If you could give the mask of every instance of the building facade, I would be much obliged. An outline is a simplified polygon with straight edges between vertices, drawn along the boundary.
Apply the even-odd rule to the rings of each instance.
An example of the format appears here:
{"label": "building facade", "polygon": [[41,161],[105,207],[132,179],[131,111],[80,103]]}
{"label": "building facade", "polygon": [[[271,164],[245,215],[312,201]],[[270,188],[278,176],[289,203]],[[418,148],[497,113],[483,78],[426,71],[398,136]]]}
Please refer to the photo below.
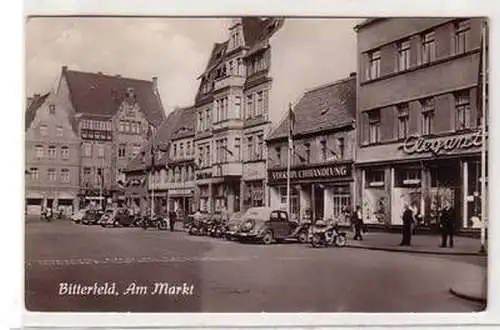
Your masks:
{"label": "building facade", "polygon": [[271,88],[271,79],[268,74],[270,65],[270,54],[269,39],[282,26],[282,20],[274,18],[266,19],[255,17],[234,18],[229,30],[229,39],[224,43],[215,43],[205,71],[200,78],[200,87],[195,99],[196,117],[196,128],[194,137],[196,172],[195,207],[208,211],[226,209],[231,212],[243,211],[250,206],[265,205],[264,189],[266,176],[266,155],[264,139],[270,126],[268,115],[268,94]]}
{"label": "building facade", "polygon": [[438,212],[444,201],[450,201],[457,212],[456,227],[461,229],[479,227],[481,194],[480,187],[480,166],[481,142],[478,85],[482,19],[477,18],[467,19],[435,18],[419,19],[409,18],[370,19],[356,27],[358,50],[358,146],[356,154],[358,197],[362,204],[365,222],[386,225],[402,225],[401,215],[405,204],[413,204],[417,206],[425,224],[431,225],[436,223]]}
{"label": "building facade", "polygon": [[287,209],[287,195],[290,194],[290,203],[291,217],[300,220],[310,216],[312,220],[330,219],[343,223],[347,222],[344,212],[354,206],[354,172],[353,165],[355,146],[356,79],[353,73],[350,77],[306,92],[293,109],[295,120],[293,132],[293,150],[290,163],[290,192],[287,191],[288,139],[290,117],[286,117],[270,135],[266,142],[269,154],[268,165],[269,205],[274,208]]}
{"label": "building facade", "polygon": [[70,214],[78,207],[80,144],[75,125],[64,107],[60,105],[57,94],[53,92],[41,96],[37,95],[31,99],[26,112],[25,143],[26,178],[25,183],[25,213],[31,215],[39,215],[43,208],[62,209],[65,214]]}
{"label": "building facade", "polygon": [[128,162],[136,155],[147,140],[150,127],[158,127],[165,117],[159,94],[157,90],[157,78],[150,81],[127,78],[116,75],[112,76],[98,73],[79,72],[63,67],[57,90],[59,102],[67,111],[75,123],[78,136],[81,142],[79,176],[80,189],[79,194],[80,208],[93,202],[98,204],[121,203],[124,199],[124,178],[122,173]]}

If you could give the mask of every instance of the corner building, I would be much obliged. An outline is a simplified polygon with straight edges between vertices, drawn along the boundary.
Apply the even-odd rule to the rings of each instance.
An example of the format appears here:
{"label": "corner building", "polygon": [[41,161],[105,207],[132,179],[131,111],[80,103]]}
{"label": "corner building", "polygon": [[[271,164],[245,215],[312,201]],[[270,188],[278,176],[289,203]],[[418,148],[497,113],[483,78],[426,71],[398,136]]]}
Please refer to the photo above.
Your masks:
{"label": "corner building", "polygon": [[272,18],[244,17],[233,19],[229,31],[229,39],[222,43],[215,43],[205,71],[200,77],[200,87],[195,98],[196,118],[196,129],[194,137],[195,153],[195,207],[209,212],[224,208],[231,212],[243,211],[252,206],[260,206],[265,204],[266,166],[266,153],[264,140],[270,126],[268,107],[272,79],[268,75],[270,66],[271,54],[269,39],[282,25],[282,19]]}
{"label": "corner building", "polygon": [[[352,208],[354,200],[354,175],[353,164],[355,145],[356,77],[353,73],[350,77],[330,84],[313,89],[305,93],[294,108],[295,122],[293,133],[293,154],[291,160],[290,180],[291,184],[290,194],[291,216],[297,219],[303,219],[307,209],[311,212],[312,219],[333,219],[341,223],[349,223],[344,214],[345,208]],[[269,156],[268,179],[270,206],[274,208],[287,208],[287,169],[289,120],[288,115],[270,135],[267,140],[267,144]]]}
{"label": "corner building", "polygon": [[370,19],[356,27],[358,50],[358,145],[356,157],[358,197],[362,204],[365,223],[389,226],[400,225],[404,204],[416,204],[423,217],[424,225],[432,226],[437,223],[437,215],[445,200],[450,201],[458,214],[455,226],[463,230],[479,226],[481,198],[480,180],[481,154],[480,112],[477,106],[481,99],[478,92],[482,19],[476,18],[428,18],[424,19],[404,18],[385,19]]}

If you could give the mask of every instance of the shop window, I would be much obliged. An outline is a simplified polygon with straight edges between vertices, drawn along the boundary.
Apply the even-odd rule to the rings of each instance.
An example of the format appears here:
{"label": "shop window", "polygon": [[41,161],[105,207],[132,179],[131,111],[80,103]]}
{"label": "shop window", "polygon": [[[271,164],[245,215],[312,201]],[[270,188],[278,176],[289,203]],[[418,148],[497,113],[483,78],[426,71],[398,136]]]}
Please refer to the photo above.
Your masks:
{"label": "shop window", "polygon": [[395,185],[399,187],[410,186],[420,186],[421,180],[421,171],[418,169],[397,169],[395,175],[396,173],[395,178],[396,180]]}
{"label": "shop window", "polygon": [[349,223],[350,220],[346,212],[348,210],[351,208],[351,199],[349,193],[334,193],[332,197],[333,213],[333,219],[341,223]]}
{"label": "shop window", "polygon": [[436,56],[435,32],[433,31],[429,31],[421,36],[422,43],[421,48],[422,52],[421,54],[422,64],[424,64],[432,62],[435,60]]}
{"label": "shop window", "polygon": [[380,115],[380,110],[373,110],[368,113],[369,133],[369,143],[378,143],[380,140],[380,128],[381,124]]}
{"label": "shop window", "polygon": [[404,71],[410,68],[410,42],[411,41],[407,40],[401,42],[398,45],[398,52],[397,71]]}
{"label": "shop window", "polygon": [[371,170],[365,172],[366,174],[366,186],[371,187],[383,187],[384,185],[385,178],[385,174],[384,170]]}
{"label": "shop window", "polygon": [[455,107],[456,111],[455,124],[455,128],[457,131],[466,129],[470,127],[470,95],[469,90],[465,90],[455,94]]}
{"label": "shop window", "polygon": [[408,136],[409,128],[409,107],[407,103],[398,106],[398,137],[399,139],[403,139],[407,137]]}
{"label": "shop window", "polygon": [[[291,214],[290,218],[293,219],[293,218],[298,219],[300,214],[300,208],[299,193],[297,189],[291,185],[290,190],[290,204]],[[284,187],[279,187],[280,201],[283,206],[287,206],[287,188],[286,186]]]}
{"label": "shop window", "polygon": [[421,101],[422,111],[422,135],[427,135],[432,133],[433,120],[435,107],[433,98],[429,98]]}

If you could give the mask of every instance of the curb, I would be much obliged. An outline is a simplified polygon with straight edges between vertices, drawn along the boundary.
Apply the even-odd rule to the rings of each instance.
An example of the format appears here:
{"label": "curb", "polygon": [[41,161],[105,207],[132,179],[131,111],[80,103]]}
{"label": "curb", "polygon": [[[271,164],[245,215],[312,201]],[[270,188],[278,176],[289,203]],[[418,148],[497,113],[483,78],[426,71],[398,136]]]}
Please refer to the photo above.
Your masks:
{"label": "curb", "polygon": [[360,246],[346,245],[346,248],[362,249],[379,251],[398,252],[410,253],[419,254],[444,255],[455,256],[487,256],[488,253],[484,254],[477,252],[443,252],[424,250],[412,250],[406,249],[388,248],[384,247],[366,246]]}
{"label": "curb", "polygon": [[488,299],[480,297],[462,293],[452,288],[449,288],[449,292],[453,295],[462,299],[468,300],[472,301],[486,304]]}

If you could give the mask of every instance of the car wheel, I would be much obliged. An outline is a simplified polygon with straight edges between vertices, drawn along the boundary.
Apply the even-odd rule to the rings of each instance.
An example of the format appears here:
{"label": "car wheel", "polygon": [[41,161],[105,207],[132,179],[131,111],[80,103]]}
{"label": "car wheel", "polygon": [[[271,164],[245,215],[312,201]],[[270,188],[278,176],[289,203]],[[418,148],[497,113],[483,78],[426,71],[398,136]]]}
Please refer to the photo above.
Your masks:
{"label": "car wheel", "polygon": [[267,245],[272,244],[274,239],[273,236],[273,232],[271,230],[267,230],[264,235],[262,239],[263,243]]}
{"label": "car wheel", "polygon": [[338,247],[342,247],[346,246],[347,240],[345,236],[343,235],[337,235],[335,239],[335,245]]}
{"label": "car wheel", "polygon": [[119,222],[118,221],[114,221],[113,226],[115,227],[119,227]]}
{"label": "car wheel", "polygon": [[305,231],[301,231],[299,234],[298,238],[299,242],[303,244],[307,243],[308,239],[308,235]]}
{"label": "car wheel", "polygon": [[311,242],[312,246],[313,247],[315,248],[320,246],[320,237],[317,235],[313,235]]}
{"label": "car wheel", "polygon": [[167,224],[165,222],[161,221],[158,224],[158,229],[161,230],[167,230]]}

